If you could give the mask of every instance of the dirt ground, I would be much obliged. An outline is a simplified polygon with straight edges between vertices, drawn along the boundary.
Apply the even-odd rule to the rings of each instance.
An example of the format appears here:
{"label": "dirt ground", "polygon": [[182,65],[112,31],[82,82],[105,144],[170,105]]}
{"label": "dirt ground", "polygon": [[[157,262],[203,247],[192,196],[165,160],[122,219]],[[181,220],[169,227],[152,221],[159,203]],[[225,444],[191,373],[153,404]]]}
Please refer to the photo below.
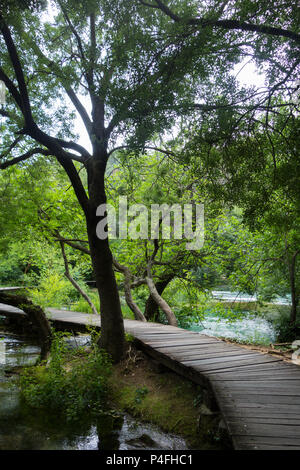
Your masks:
{"label": "dirt ground", "polygon": [[275,357],[280,357],[285,361],[291,363],[292,361],[292,355],[295,349],[291,348],[291,343],[276,343],[269,346],[258,345],[239,343],[233,340],[227,339],[222,339],[224,342],[237,345],[244,348],[244,349],[248,349],[258,351],[265,354],[269,354]]}

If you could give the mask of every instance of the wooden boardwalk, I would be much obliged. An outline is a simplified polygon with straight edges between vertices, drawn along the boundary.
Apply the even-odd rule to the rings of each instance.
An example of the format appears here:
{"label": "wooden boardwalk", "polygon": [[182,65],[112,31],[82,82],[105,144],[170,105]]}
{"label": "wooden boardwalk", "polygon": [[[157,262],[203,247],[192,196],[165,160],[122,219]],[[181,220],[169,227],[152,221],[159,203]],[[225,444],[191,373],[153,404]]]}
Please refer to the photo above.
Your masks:
{"label": "wooden boardwalk", "polygon": [[[212,337],[166,325],[125,320],[125,330],[135,337],[136,344],[162,364],[203,386],[214,396],[231,436],[235,449],[258,449],[291,450],[300,449],[300,366],[288,363],[279,358],[230,344]],[[100,318],[94,315],[53,309],[49,309],[48,313],[50,321],[58,328],[75,329],[90,325],[100,328]]]}

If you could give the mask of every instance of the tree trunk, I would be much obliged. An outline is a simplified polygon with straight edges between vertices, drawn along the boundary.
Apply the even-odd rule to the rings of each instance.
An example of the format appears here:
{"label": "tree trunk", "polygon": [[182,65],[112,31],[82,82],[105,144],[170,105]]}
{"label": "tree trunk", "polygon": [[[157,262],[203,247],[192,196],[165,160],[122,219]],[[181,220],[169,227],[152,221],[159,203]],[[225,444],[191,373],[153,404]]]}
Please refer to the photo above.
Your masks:
{"label": "tree trunk", "polygon": [[90,201],[89,207],[89,212],[86,218],[89,243],[91,256],[100,302],[101,326],[101,334],[99,342],[99,346],[107,351],[111,356],[114,362],[119,362],[123,357],[125,350],[125,345],[124,326],[118,290],[113,267],[113,261],[112,254],[110,250],[108,238],[104,239],[97,238],[96,229],[98,222],[105,217],[96,216],[96,211],[98,206],[106,203],[106,198],[104,184],[104,178],[106,163],[105,156],[101,155],[96,158],[91,159],[88,165],[88,181]]}
{"label": "tree trunk", "polygon": [[177,320],[175,315],[174,313],[166,301],[159,295],[152,277],[151,270],[151,262],[149,262],[147,268],[147,273],[146,280],[150,293],[158,305],[163,311],[167,318],[169,324],[173,326],[178,326]]}
{"label": "tree trunk", "polygon": [[297,315],[297,308],[299,300],[297,293],[295,276],[296,266],[296,260],[298,253],[299,255],[300,250],[298,250],[293,254],[291,262],[289,265],[290,277],[291,300],[290,322],[293,323],[297,322],[296,321]]}
{"label": "tree trunk", "polygon": [[[158,312],[158,305],[157,303],[151,294],[150,294],[146,302],[145,306],[144,315],[147,321],[155,321],[157,320]],[[171,277],[164,280],[158,281],[155,285],[157,291],[160,296],[161,296],[163,292],[173,278],[174,277]]]}
{"label": "tree trunk", "polygon": [[132,295],[131,288],[132,276],[130,271],[128,267],[125,266],[120,264],[116,259],[113,259],[113,263],[115,267],[118,271],[122,272],[124,276],[124,285],[125,299],[127,304],[133,313],[136,320],[146,322],[146,319],[138,306],[134,301]]}

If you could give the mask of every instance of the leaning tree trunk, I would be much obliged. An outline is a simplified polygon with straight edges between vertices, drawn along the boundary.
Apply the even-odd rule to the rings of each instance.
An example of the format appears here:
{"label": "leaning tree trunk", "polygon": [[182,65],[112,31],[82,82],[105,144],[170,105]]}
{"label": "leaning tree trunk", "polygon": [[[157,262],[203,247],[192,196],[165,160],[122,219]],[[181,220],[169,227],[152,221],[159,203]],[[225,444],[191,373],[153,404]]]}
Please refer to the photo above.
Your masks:
{"label": "leaning tree trunk", "polygon": [[174,313],[166,301],[159,295],[152,277],[151,270],[151,260],[148,264],[147,269],[147,273],[146,280],[150,293],[155,301],[165,314],[169,324],[173,326],[178,326],[178,323],[176,317]]}
{"label": "leaning tree trunk", "polygon": [[118,289],[113,268],[113,261],[112,254],[110,250],[108,238],[104,239],[98,238],[96,231],[97,224],[105,217],[96,216],[96,211],[98,206],[106,203],[106,199],[104,183],[105,165],[105,155],[98,158],[94,158],[89,162],[88,173],[88,179],[90,202],[90,207],[86,222],[91,256],[100,302],[101,326],[101,334],[99,342],[99,346],[107,351],[111,356],[114,362],[120,361],[124,355],[125,347],[124,325]]}
{"label": "leaning tree trunk", "polygon": [[[158,305],[157,303],[151,294],[150,294],[146,302],[144,311],[144,315],[147,321],[156,321],[158,313]],[[156,282],[155,285],[157,291],[160,296],[161,296],[165,289],[174,277],[170,277],[166,279]]]}
{"label": "leaning tree trunk", "polygon": [[125,299],[127,304],[133,313],[136,320],[146,322],[146,318],[145,317],[138,306],[134,301],[132,295],[131,289],[132,275],[128,267],[120,264],[116,259],[113,259],[113,264],[118,271],[123,273],[124,277],[124,285]]}

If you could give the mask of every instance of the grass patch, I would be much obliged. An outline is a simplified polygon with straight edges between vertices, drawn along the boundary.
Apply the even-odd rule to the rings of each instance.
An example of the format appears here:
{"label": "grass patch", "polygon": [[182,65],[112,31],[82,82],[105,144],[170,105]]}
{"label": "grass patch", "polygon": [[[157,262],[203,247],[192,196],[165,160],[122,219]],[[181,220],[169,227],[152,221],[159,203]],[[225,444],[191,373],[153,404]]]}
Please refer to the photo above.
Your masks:
{"label": "grass patch", "polygon": [[140,420],[158,425],[163,431],[179,435],[185,438],[191,449],[223,449],[231,446],[229,439],[219,428],[220,415],[214,415],[201,419],[200,428],[199,423],[201,401],[198,397],[202,395],[199,386],[166,369],[162,372],[158,372],[152,361],[142,353],[131,346],[131,352],[128,359],[119,364],[114,366],[108,381],[112,406],[129,413]]}

